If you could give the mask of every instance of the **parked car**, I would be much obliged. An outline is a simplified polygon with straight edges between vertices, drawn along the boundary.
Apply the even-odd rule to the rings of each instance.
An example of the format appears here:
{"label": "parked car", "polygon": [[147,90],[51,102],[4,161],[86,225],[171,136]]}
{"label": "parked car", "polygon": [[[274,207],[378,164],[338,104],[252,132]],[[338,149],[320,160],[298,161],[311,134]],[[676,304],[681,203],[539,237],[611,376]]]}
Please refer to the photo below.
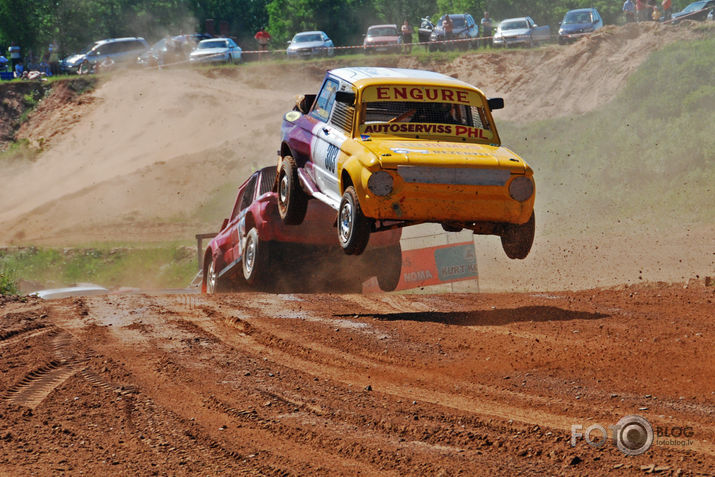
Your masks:
{"label": "parked car", "polygon": [[713,10],[715,10],[715,0],[701,0],[692,3],[685,7],[682,11],[672,14],[672,23],[676,24],[685,19],[699,21],[704,21],[708,19],[712,20]]}
{"label": "parked car", "polygon": [[534,237],[534,191],[533,170],[514,152],[502,146],[490,111],[504,107],[502,98],[487,99],[478,88],[449,76],[427,71],[373,67],[351,67],[328,71],[317,95],[306,95],[283,119],[278,175],[278,210],[285,224],[302,224],[310,202],[320,201],[337,211],[337,239],[346,254],[360,255],[375,232],[426,222],[440,223],[446,231],[472,230],[476,234],[499,235],[507,257],[523,259],[529,253]]}
{"label": "parked car", "polygon": [[419,42],[424,43],[430,41],[430,37],[435,27],[429,18],[425,17],[426,18],[421,18],[420,26],[418,30],[418,34]]}
{"label": "parked car", "polygon": [[190,63],[238,63],[241,59],[242,49],[230,38],[213,38],[200,41],[195,49],[190,53],[189,58]]}
{"label": "parked car", "polygon": [[319,201],[311,201],[307,208],[304,221],[299,225],[285,225],[279,216],[277,194],[273,191],[276,175],[276,166],[270,166],[253,173],[239,188],[230,218],[225,219],[218,235],[211,240],[205,252],[203,266],[202,291],[207,293],[254,288],[270,291],[360,291],[362,282],[376,275],[380,286],[385,291],[393,291],[399,282],[402,263],[400,243],[401,231],[397,229],[375,234],[370,247],[362,257],[348,257],[335,246],[335,211]]}
{"label": "parked car", "polygon": [[137,58],[137,64],[143,66],[156,66],[174,63],[188,60],[190,54],[196,47],[199,42],[205,39],[213,38],[212,35],[205,33],[197,33],[193,34],[185,34],[165,37],[155,43],[152,47]]}
{"label": "parked car", "polygon": [[334,44],[327,34],[321,31],[308,31],[296,34],[290,42],[286,51],[288,58],[301,58],[321,56],[334,56]]}
{"label": "parked car", "polygon": [[133,61],[138,55],[150,48],[148,44],[142,37],[127,37],[125,38],[114,38],[97,41],[89,45],[77,54],[71,55],[60,62],[60,70],[65,73],[77,73],[82,64],[89,65],[96,65],[109,58],[116,63],[125,63]]}
{"label": "parked car", "polygon": [[504,47],[518,45],[532,47],[536,45],[540,42],[546,42],[552,38],[549,25],[539,26],[534,22],[532,17],[523,17],[507,19],[500,22],[493,37],[493,45]]}
{"label": "parked car", "polygon": [[577,40],[583,36],[591,33],[603,27],[603,21],[598,11],[594,8],[586,8],[582,9],[571,10],[566,13],[560,25],[558,33],[558,43],[562,44]]}
{"label": "parked car", "polygon": [[[453,24],[453,28],[452,39],[477,39],[479,36],[478,26],[470,14],[448,14]],[[443,41],[447,39],[443,28],[443,21],[447,15],[443,15],[437,23],[430,36],[430,41]],[[445,44],[439,45],[430,45],[431,49],[444,49]],[[469,42],[462,42],[458,45],[465,47],[469,46]]]}
{"label": "parked car", "polygon": [[369,27],[365,36],[363,46],[366,53],[379,52],[399,52],[402,44],[402,35],[396,24],[386,24],[384,25],[375,25]]}

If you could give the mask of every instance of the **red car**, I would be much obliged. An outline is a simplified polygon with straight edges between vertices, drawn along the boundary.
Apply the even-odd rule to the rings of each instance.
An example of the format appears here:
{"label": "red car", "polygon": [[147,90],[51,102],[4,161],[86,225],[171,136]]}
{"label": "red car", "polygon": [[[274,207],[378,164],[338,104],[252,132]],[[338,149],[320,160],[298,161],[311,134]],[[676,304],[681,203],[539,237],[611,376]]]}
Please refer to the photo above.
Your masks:
{"label": "red car", "polygon": [[393,291],[400,279],[402,260],[400,243],[401,229],[394,229],[372,234],[365,254],[358,256],[347,256],[335,244],[336,211],[316,199],[309,201],[305,220],[299,225],[285,225],[279,216],[277,195],[274,189],[277,168],[273,166],[257,171],[239,187],[237,197],[230,218],[224,219],[220,232],[210,242],[204,254],[202,292],[210,294],[220,292],[253,288],[269,291],[293,291],[297,292],[328,291],[360,291],[363,281],[376,275],[381,289],[385,291]]}
{"label": "red car", "polygon": [[375,25],[369,27],[365,36],[363,47],[365,53],[384,52],[400,52],[403,39],[400,31],[396,24],[386,24],[384,25]]}

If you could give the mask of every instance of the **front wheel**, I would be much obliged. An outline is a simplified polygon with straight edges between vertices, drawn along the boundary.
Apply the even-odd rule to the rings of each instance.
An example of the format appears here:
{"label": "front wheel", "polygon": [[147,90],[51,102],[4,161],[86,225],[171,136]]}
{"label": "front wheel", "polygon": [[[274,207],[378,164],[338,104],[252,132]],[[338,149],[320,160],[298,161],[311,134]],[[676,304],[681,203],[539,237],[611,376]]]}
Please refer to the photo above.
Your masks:
{"label": "front wheel", "polygon": [[205,289],[207,294],[214,294],[226,292],[230,290],[229,284],[225,278],[219,277],[215,262],[212,258],[206,270]]}
{"label": "front wheel", "polygon": [[285,156],[282,161],[278,179],[278,207],[280,216],[286,225],[298,225],[302,223],[306,215],[308,198],[301,188],[299,182],[297,172],[297,166],[294,159],[290,156]]}
{"label": "front wheel", "polygon": [[349,186],[345,190],[340,203],[338,221],[337,225],[339,242],[345,253],[349,255],[360,255],[366,247],[369,240],[371,224],[370,219],[364,216],[361,209],[356,192],[353,186]]}
{"label": "front wheel", "polygon": [[512,224],[508,224],[501,236],[501,240],[503,248],[507,256],[511,259],[523,259],[527,257],[529,253],[533,243],[535,232],[535,220],[533,212],[530,218],[526,223],[520,225]]}
{"label": "front wheel", "polygon": [[268,274],[269,257],[268,244],[260,239],[256,228],[252,228],[247,234],[242,255],[242,265],[243,275],[247,283],[252,286],[264,285]]}
{"label": "front wheel", "polygon": [[387,292],[395,290],[401,278],[402,262],[402,252],[400,244],[398,243],[383,250],[375,253],[380,253],[379,257],[380,263],[377,273],[377,279],[380,289]]}

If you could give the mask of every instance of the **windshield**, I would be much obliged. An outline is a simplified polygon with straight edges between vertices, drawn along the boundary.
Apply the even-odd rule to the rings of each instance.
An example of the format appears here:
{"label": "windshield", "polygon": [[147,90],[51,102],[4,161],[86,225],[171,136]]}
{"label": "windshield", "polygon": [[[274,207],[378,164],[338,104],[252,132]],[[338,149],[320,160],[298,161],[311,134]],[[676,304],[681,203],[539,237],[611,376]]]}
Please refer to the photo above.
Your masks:
{"label": "windshield", "polygon": [[321,42],[322,38],[320,34],[299,34],[294,37],[293,41],[294,43],[317,42]]}
{"label": "windshield", "polygon": [[564,16],[563,24],[577,24],[592,23],[591,15],[590,12],[569,12]]}
{"label": "windshield", "polygon": [[[464,16],[462,16],[450,15],[450,19],[451,19],[453,24],[453,28],[461,28],[465,26],[465,20]],[[441,18],[440,19],[438,24],[441,26],[444,19],[445,19],[446,15]]]}
{"label": "windshield", "polygon": [[397,31],[396,27],[376,27],[368,29],[367,36],[370,37],[393,36],[397,36]]}
{"label": "windshield", "polygon": [[524,29],[528,28],[527,23],[524,21],[508,21],[510,22],[505,22],[501,24],[501,31],[508,30]]}
{"label": "windshield", "polygon": [[221,48],[225,48],[228,46],[226,41],[203,41],[199,43],[198,48],[200,49]]}
{"label": "windshield", "polygon": [[492,137],[491,129],[479,95],[471,91],[448,87],[387,85],[366,88],[362,94],[363,106],[360,119],[360,133],[369,135],[376,134],[384,134],[396,136],[421,137],[453,137],[462,141],[483,142]]}

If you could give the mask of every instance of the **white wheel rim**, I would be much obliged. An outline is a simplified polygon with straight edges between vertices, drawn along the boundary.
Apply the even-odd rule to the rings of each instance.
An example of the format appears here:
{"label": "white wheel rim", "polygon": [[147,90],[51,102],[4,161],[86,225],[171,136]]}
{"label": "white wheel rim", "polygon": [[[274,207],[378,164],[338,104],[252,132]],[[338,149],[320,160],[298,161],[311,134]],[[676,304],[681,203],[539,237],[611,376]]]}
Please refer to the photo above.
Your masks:
{"label": "white wheel rim", "polygon": [[288,193],[288,182],[287,175],[283,175],[280,182],[279,193],[279,197],[282,204],[285,204],[287,199]]}
{"label": "white wheel rim", "polygon": [[244,256],[245,264],[245,268],[248,274],[250,275],[254,266],[256,246],[254,241],[249,237],[248,241],[246,245],[246,250]]}
{"label": "white wheel rim", "polygon": [[207,292],[210,293],[214,293],[216,288],[216,275],[215,270],[214,263],[212,262],[209,267],[208,275],[207,280]]}
{"label": "white wheel rim", "polygon": [[352,205],[349,201],[345,201],[341,208],[340,215],[340,238],[343,243],[347,243],[351,235],[353,224],[353,213]]}

